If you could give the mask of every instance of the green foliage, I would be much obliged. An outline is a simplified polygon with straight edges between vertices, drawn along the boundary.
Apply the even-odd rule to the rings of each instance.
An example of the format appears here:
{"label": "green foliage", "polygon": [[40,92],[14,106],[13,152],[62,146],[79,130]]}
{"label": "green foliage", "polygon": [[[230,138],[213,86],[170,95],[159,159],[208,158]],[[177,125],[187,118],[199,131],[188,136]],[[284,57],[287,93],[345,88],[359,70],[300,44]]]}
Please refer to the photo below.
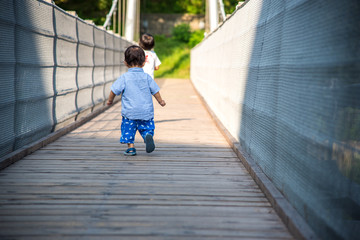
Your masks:
{"label": "green foliage", "polygon": [[192,33],[188,43],[189,47],[192,48],[202,41],[204,37],[204,30],[197,30]]}
{"label": "green foliage", "polygon": [[162,63],[160,66],[159,70],[155,71],[155,78],[183,78],[187,79],[190,75],[190,49],[186,43],[180,41],[170,37],[166,37],[163,35],[155,35],[155,51]]}
{"label": "green foliage", "polygon": [[173,39],[184,43],[188,43],[189,47],[191,48],[193,47],[200,42],[201,42],[204,37],[204,30],[197,30],[192,32],[189,24],[184,23],[178,25],[173,28],[172,35]]}
{"label": "green foliage", "polygon": [[170,0],[166,1],[162,0],[141,0],[141,11],[144,13],[183,13],[200,14],[204,14],[205,12],[205,4],[206,0]]}
{"label": "green foliage", "polygon": [[[150,0],[141,0],[141,11],[144,13],[180,13],[201,14],[205,14],[206,5],[206,0]],[[234,11],[239,0],[223,0],[225,10],[226,14],[230,14]]]}
{"label": "green foliage", "polygon": [[236,7],[239,1],[240,2],[244,2],[244,0],[238,1],[240,0],[223,0],[225,13],[228,14],[229,14],[233,13],[236,8]]}
{"label": "green foliage", "polygon": [[205,4],[206,0],[178,0],[180,6],[181,4],[182,8],[186,10],[185,12],[187,13],[196,14],[205,14]]}
{"label": "green foliage", "polygon": [[[106,16],[110,10],[112,4],[112,0],[54,0],[55,4],[61,8],[65,10],[76,11],[79,17],[83,19],[90,19],[94,21],[96,25],[101,25],[105,22]],[[180,13],[201,14],[205,14],[206,5],[206,0],[142,0],[140,5],[142,13]],[[228,15],[234,11],[239,0],[223,0],[224,4],[225,11]]]}
{"label": "green foliage", "polygon": [[106,16],[108,13],[110,9],[112,4],[112,0],[85,0],[87,1],[79,0],[54,0],[55,4],[61,8],[65,10],[73,11],[77,11],[76,12],[80,18],[85,19],[89,19],[93,20],[96,25],[101,25],[105,22],[106,18]]}
{"label": "green foliage", "polygon": [[[177,29],[182,29],[178,31],[180,37],[166,37],[163,35],[155,35],[155,51],[159,57],[162,63],[159,70],[155,72],[155,78],[183,78],[188,79],[190,76],[190,52],[191,48],[197,44],[202,40],[204,36],[204,30],[199,30],[191,32],[188,24],[184,24],[188,26],[177,27]],[[184,39],[184,34],[186,36]]]}
{"label": "green foliage", "polygon": [[185,23],[183,23],[174,27],[172,31],[172,35],[174,39],[182,42],[187,43],[189,42],[191,36],[191,32],[190,25]]}

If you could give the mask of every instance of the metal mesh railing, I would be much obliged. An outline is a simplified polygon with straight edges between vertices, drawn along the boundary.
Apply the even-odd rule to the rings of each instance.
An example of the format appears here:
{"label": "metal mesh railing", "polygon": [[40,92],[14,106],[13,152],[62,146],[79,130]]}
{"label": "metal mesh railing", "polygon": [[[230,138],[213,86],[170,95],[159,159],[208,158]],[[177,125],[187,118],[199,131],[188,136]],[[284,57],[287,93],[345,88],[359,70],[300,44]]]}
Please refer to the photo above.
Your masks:
{"label": "metal mesh railing", "polygon": [[0,158],[5,155],[50,133],[56,129],[75,120],[80,116],[88,114],[98,106],[102,106],[110,90],[110,85],[126,69],[122,63],[123,52],[131,43],[123,39],[69,14],[54,5],[39,0],[14,0],[10,1],[0,1],[0,112]]}
{"label": "metal mesh railing", "polygon": [[191,78],[195,86],[224,125],[276,186],[322,239],[356,239],[359,233],[360,207],[360,46],[360,3],[355,0],[344,1],[296,0],[292,1],[276,0],[250,0],[204,41],[191,51]]}

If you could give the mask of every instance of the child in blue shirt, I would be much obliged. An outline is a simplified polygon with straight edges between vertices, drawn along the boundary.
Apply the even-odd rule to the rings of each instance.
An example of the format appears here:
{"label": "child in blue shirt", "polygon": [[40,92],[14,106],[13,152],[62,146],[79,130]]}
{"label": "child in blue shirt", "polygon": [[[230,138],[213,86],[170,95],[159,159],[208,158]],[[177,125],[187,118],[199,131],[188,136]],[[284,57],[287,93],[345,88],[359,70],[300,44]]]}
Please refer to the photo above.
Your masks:
{"label": "child in blue shirt", "polygon": [[121,76],[112,84],[107,105],[112,105],[115,96],[122,94],[121,102],[122,102],[122,118],[120,143],[128,144],[128,148],[123,154],[130,156],[136,155],[136,150],[134,146],[134,143],[136,131],[139,131],[145,142],[146,146],[146,152],[150,153],[156,148],[153,139],[155,126],[153,118],[154,118],[154,111],[152,97],[153,95],[160,105],[164,107],[166,104],[162,98],[159,91],[160,89],[151,76],[144,72],[142,68],[145,63],[145,52],[138,46],[134,45],[127,48],[125,52],[125,63],[129,70]]}

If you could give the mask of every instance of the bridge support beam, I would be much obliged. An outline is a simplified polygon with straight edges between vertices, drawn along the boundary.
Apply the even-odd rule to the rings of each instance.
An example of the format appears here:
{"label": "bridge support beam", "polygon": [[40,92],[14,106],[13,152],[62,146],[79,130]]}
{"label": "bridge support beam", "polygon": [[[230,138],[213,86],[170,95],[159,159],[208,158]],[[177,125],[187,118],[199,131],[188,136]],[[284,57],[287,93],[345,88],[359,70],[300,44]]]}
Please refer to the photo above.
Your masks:
{"label": "bridge support beam", "polygon": [[218,24],[218,18],[219,14],[218,13],[218,9],[217,0],[208,0],[209,8],[209,18],[210,32],[211,32],[217,28]]}
{"label": "bridge support beam", "polygon": [[138,24],[137,17],[138,13],[137,9],[140,3],[139,4],[139,0],[127,0],[126,20],[125,31],[125,38],[130,41],[134,41],[135,35],[135,30],[138,29],[136,25]]}

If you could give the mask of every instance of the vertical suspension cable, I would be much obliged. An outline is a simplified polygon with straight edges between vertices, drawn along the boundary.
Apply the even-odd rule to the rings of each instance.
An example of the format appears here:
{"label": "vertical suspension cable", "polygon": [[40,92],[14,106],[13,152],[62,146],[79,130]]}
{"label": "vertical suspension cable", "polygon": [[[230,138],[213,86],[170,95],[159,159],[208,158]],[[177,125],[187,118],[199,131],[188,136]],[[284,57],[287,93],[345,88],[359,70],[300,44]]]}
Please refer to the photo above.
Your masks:
{"label": "vertical suspension cable", "polygon": [[225,11],[224,8],[223,0],[218,0],[219,2],[220,10],[223,21],[225,21],[226,17]]}
{"label": "vertical suspension cable", "polygon": [[108,28],[107,27],[109,24],[114,11],[116,9],[116,5],[118,0],[113,0],[111,9],[110,10],[108,14],[107,15],[106,20],[103,26],[104,28]]}

